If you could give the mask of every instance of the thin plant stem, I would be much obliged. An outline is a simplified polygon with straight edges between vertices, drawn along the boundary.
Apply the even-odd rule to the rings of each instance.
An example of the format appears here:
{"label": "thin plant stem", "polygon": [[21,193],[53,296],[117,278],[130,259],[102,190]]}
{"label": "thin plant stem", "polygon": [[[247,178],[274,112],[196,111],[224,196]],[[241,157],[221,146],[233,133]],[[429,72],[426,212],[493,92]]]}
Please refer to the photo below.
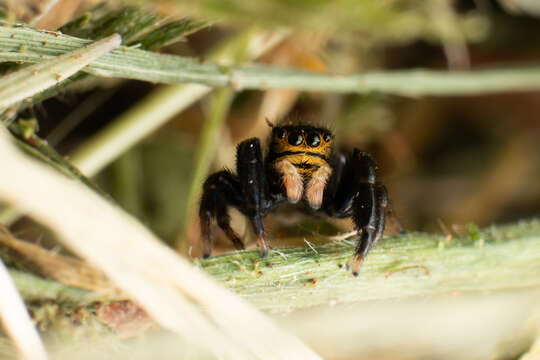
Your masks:
{"label": "thin plant stem", "polygon": [[103,39],[95,42],[67,53],[22,69],[0,78],[0,109],[5,109],[25,99],[56,85],[77,72],[94,60],[118,47],[121,42],[121,37],[115,34]]}
{"label": "thin plant stem", "polygon": [[201,185],[211,168],[212,161],[219,146],[220,142],[219,136],[223,128],[223,124],[225,120],[234,96],[233,90],[228,89],[218,89],[211,95],[210,104],[209,115],[201,132],[201,136],[194,163],[195,165],[191,178],[191,182],[186,203],[187,209],[184,221],[184,229],[193,216],[195,207],[201,194]]}
{"label": "thin plant stem", "polygon": [[[308,91],[320,91],[344,93],[367,93],[376,92],[415,97],[420,96],[476,95],[492,93],[540,90],[540,67],[536,64],[512,68],[477,69],[472,71],[443,71],[422,69],[387,71],[376,71],[353,74],[324,74],[295,69],[261,65],[252,65],[230,66],[218,60],[201,62],[191,58],[154,53],[129,47],[121,47],[93,62],[82,70],[95,75],[134,79],[158,83],[193,83],[215,87],[231,87],[236,90],[253,89],[287,88]],[[40,62],[52,56],[57,56],[84,46],[88,41],[50,32],[41,32],[26,28],[0,27],[0,61]],[[43,42],[47,43],[46,47],[42,46]]]}
{"label": "thin plant stem", "polygon": [[31,320],[23,301],[16,288],[14,283],[2,261],[0,259],[0,288],[2,288],[2,296],[0,296],[0,319],[4,328],[17,347],[22,358],[28,359],[47,360],[47,355],[38,333]]}

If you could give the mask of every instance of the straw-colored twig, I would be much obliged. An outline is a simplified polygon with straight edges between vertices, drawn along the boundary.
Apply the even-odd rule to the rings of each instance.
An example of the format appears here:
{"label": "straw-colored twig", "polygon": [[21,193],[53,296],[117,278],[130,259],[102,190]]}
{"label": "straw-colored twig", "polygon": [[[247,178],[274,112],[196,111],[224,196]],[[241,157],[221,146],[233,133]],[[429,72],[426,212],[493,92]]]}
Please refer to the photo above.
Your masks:
{"label": "straw-colored twig", "polygon": [[0,298],[0,319],[7,333],[16,345],[23,359],[42,360],[47,359],[47,354],[39,336],[28,314],[23,301],[18,292],[9,274],[2,261],[0,259],[0,287],[2,291]]}
{"label": "straw-colored twig", "polygon": [[534,342],[529,350],[518,359],[520,360],[536,360],[540,359],[540,329],[539,329],[534,340]]}
{"label": "straw-colored twig", "polygon": [[83,261],[47,250],[35,244],[25,242],[16,238],[4,227],[0,225],[0,245],[9,249],[17,255],[24,261],[36,266],[39,273],[48,278],[54,279],[62,283],[82,289],[90,290],[104,294],[114,294],[116,291],[109,281],[105,278],[101,272]]}
{"label": "straw-colored twig", "polygon": [[181,335],[190,342],[221,356],[232,358],[246,357],[259,358],[319,358],[295,337],[281,331],[267,318],[246,302],[214,284],[211,280],[160,242],[138,222],[80,184],[62,176],[45,166],[22,155],[9,141],[9,137],[3,130],[0,134],[0,159],[4,173],[10,175],[0,177],[0,199],[21,209],[38,221],[52,229],[66,246],[104,272],[116,285],[140,304],[161,325]]}

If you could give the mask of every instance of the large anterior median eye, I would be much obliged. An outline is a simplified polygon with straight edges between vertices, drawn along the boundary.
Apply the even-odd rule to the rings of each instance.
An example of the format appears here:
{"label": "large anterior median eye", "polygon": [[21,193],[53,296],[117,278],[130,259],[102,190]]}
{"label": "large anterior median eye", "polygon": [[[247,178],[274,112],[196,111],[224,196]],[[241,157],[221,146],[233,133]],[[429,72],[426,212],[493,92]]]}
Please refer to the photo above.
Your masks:
{"label": "large anterior median eye", "polygon": [[307,144],[311,147],[316,147],[320,145],[321,140],[318,134],[313,132],[312,132],[308,134],[306,140]]}
{"label": "large anterior median eye", "polygon": [[288,141],[290,145],[296,146],[300,145],[303,141],[303,137],[301,133],[297,131],[293,131],[295,132],[290,133],[288,137]]}

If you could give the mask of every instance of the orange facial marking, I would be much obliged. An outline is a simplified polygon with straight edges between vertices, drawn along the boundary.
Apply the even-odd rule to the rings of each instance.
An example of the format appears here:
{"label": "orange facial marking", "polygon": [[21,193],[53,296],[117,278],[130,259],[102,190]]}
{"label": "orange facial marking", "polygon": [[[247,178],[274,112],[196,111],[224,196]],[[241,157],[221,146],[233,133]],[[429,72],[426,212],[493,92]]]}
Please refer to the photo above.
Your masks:
{"label": "orange facial marking", "polygon": [[303,128],[289,127],[282,127],[274,130],[273,143],[273,152],[277,154],[288,152],[298,152],[316,154],[327,158],[330,154],[332,150],[333,139],[327,130],[310,127]]}

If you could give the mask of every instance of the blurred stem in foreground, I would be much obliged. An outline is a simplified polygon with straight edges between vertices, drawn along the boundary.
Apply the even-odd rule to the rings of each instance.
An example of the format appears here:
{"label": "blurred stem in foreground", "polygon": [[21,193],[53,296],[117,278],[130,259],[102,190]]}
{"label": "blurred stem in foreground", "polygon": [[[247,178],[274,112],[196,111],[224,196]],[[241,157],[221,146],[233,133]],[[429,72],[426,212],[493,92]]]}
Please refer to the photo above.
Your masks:
{"label": "blurred stem in foreground", "polygon": [[[201,134],[200,141],[195,160],[195,167],[191,177],[191,183],[187,197],[186,206],[186,216],[181,227],[186,234],[189,230],[195,214],[195,209],[202,192],[202,185],[211,168],[216,152],[222,143],[220,137],[223,131],[223,126],[232,103],[235,93],[232,88],[221,88],[214,91],[210,98],[207,120],[204,125]],[[249,43],[247,38],[243,38],[244,42],[239,41],[236,47],[231,49],[232,62],[236,63],[242,63],[247,60]],[[187,244],[185,236],[180,236],[177,241],[176,248],[180,250]]]}
{"label": "blurred stem in foreground", "polygon": [[[220,135],[223,130],[223,126],[235,94],[230,88],[216,89],[211,96],[209,107],[209,114],[201,132],[200,142],[197,151],[196,157],[194,162],[195,166],[191,175],[191,184],[187,195],[186,206],[187,210],[181,228],[188,231],[195,214],[195,209],[201,194],[204,181],[211,168],[215,154],[221,144],[220,139]],[[186,244],[185,237],[180,237],[177,241],[176,246],[182,253],[186,253],[184,246]]]}
{"label": "blurred stem in foreground", "polygon": [[39,335],[26,309],[26,307],[18,291],[3,262],[0,259],[0,286],[2,289],[2,295],[0,298],[0,318],[3,329],[12,340],[18,349],[20,358],[43,360],[47,359],[46,351],[42,343]]}
{"label": "blurred stem in foreground", "polygon": [[116,160],[111,166],[111,178],[112,192],[118,201],[124,208],[128,212],[140,218],[143,213],[143,191],[144,183],[141,149],[136,147],[125,153]]}

